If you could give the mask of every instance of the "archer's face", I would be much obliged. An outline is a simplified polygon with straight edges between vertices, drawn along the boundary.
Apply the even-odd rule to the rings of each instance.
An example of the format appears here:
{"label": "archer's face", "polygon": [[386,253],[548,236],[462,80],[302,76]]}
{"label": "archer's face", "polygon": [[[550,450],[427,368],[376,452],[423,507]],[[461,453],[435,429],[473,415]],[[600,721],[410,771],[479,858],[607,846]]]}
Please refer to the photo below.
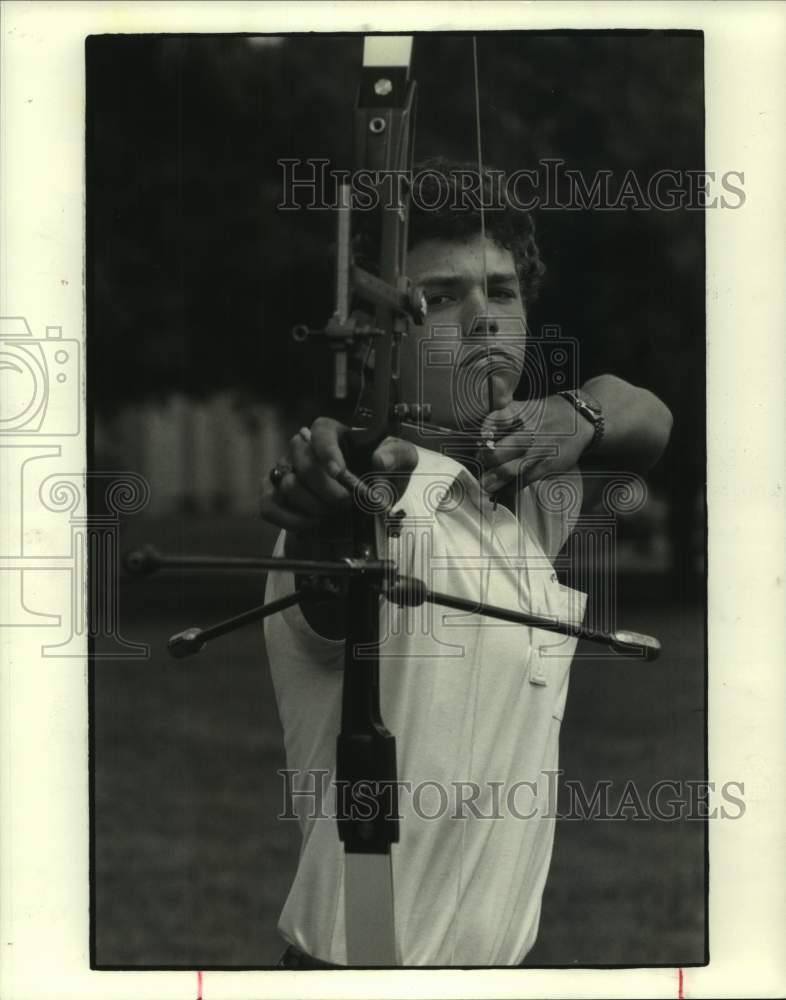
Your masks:
{"label": "archer's face", "polygon": [[470,241],[428,240],[417,244],[408,255],[408,275],[414,284],[423,287],[428,305],[427,320],[421,328],[412,325],[401,345],[401,400],[431,404],[431,422],[465,430],[479,425],[485,415],[510,403],[523,370],[526,340],[525,315],[512,253],[480,235]]}

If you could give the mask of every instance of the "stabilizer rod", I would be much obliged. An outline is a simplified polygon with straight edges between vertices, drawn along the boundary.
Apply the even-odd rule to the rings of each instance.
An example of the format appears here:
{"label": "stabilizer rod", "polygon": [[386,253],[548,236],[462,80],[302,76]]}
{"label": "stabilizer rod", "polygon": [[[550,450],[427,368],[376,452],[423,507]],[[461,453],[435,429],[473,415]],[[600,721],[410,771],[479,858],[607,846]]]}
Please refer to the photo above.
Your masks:
{"label": "stabilizer rod", "polygon": [[608,632],[590,629],[583,625],[501,607],[429,590],[422,581],[414,577],[398,576],[393,584],[386,589],[386,596],[391,602],[404,606],[417,606],[426,603],[455,609],[517,624],[528,626],[582,639],[609,647],[619,653],[641,657],[648,661],[656,660],[661,650],[661,645],[657,638],[640,633],[623,630]]}
{"label": "stabilizer rod", "polygon": [[134,575],[149,575],[160,570],[237,571],[251,571],[266,570],[289,571],[299,575],[331,577],[364,576],[381,578],[393,571],[393,563],[386,560],[357,559],[347,558],[333,561],[289,559],[281,557],[232,557],[201,555],[167,555],[160,553],[151,545],[146,545],[129,553],[124,558],[124,565],[127,571]]}
{"label": "stabilizer rod", "polygon": [[241,614],[205,629],[195,627],[187,629],[172,636],[167,643],[169,654],[176,658],[184,658],[198,653],[208,641],[260,620],[297,603],[308,596],[305,591],[297,590],[269,603],[251,609]]}

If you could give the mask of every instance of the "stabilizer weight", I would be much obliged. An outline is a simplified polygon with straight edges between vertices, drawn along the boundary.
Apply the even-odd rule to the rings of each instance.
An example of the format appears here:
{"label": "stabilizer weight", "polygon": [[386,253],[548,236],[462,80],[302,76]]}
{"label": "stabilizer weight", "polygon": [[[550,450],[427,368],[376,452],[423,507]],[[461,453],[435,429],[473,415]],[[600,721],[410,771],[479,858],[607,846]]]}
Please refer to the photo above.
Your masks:
{"label": "stabilizer weight", "polygon": [[197,653],[205,646],[206,640],[202,638],[204,631],[200,628],[192,627],[174,635],[167,640],[167,648],[171,656],[179,659],[188,657]]}

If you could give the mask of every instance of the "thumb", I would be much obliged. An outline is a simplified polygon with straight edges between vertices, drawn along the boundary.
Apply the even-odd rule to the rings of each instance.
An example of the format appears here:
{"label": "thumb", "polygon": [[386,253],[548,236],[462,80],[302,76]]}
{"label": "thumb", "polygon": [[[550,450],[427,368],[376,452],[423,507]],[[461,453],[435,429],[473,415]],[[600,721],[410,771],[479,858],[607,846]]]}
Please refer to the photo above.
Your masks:
{"label": "thumb", "polygon": [[411,443],[398,438],[388,437],[378,446],[372,457],[372,464],[375,470],[386,473],[397,472],[410,474],[418,465],[418,457],[417,448]]}

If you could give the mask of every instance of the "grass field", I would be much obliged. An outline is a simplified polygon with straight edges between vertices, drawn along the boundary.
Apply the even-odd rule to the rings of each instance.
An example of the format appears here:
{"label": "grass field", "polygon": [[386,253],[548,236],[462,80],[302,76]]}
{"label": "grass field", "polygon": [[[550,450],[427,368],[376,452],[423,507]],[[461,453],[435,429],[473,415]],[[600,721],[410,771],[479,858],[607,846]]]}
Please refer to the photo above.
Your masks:
{"label": "grass field", "polygon": [[[275,926],[296,865],[299,838],[296,823],[277,820],[283,793],[277,769],[284,766],[282,739],[258,625],[213,644],[193,660],[172,661],[162,649],[169,634],[192,624],[207,624],[257,602],[259,581],[160,580],[144,585],[135,582],[122,592],[121,625],[125,638],[151,644],[151,659],[135,661],[99,660],[95,667],[93,730],[95,754],[94,871],[96,958],[99,965],[228,966],[274,965],[283,948]],[[528,965],[692,964],[704,960],[704,823],[627,820],[558,821],[553,864],[544,899],[540,937]],[[624,625],[659,635],[665,649],[654,666],[626,660],[576,659],[562,733],[561,764],[566,778],[579,779],[588,789],[595,780],[610,779],[616,789],[633,779],[642,797],[656,780],[703,778],[703,625],[701,608],[628,600]],[[167,548],[217,549],[182,536],[169,536]]]}

